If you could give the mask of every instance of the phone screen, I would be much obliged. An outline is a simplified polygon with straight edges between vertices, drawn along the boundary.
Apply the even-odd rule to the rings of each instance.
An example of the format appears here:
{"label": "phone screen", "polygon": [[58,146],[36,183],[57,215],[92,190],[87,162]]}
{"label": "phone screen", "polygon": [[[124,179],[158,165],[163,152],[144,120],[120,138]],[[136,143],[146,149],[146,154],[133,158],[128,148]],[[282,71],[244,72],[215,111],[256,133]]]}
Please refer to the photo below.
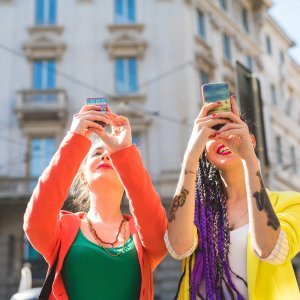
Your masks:
{"label": "phone screen", "polygon": [[219,101],[221,102],[221,105],[209,111],[208,114],[211,114],[217,112],[226,112],[231,111],[230,96],[229,87],[227,83],[221,82],[222,83],[218,83],[206,84],[202,86],[202,92],[204,104],[207,104]]}
{"label": "phone screen", "polygon": [[[86,105],[95,105],[99,106],[100,110],[100,112],[107,114],[107,105],[108,99],[105,97],[100,97],[96,98],[87,98],[85,102]],[[99,121],[93,121],[95,122],[103,127],[107,126],[106,125],[106,123]]]}

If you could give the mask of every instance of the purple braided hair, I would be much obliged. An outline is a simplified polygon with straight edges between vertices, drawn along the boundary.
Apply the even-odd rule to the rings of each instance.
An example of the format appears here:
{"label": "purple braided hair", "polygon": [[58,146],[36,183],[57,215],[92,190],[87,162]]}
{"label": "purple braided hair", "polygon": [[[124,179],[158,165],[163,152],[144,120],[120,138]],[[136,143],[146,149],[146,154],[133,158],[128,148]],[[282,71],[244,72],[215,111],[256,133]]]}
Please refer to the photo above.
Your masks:
{"label": "purple braided hair", "polygon": [[[199,163],[196,185],[195,198],[195,215],[194,222],[198,232],[199,240],[198,248],[195,253],[195,260],[193,268],[190,274],[190,300],[196,300],[197,294],[201,299],[216,300],[224,299],[223,282],[231,295],[236,295],[238,300],[243,300],[242,296],[237,289],[234,284],[231,277],[232,272],[230,268],[228,259],[230,242],[230,234],[227,207],[227,197],[225,189],[223,185],[219,171],[207,160],[205,154],[202,154]],[[205,298],[200,291],[200,287],[203,280],[205,284]]]}

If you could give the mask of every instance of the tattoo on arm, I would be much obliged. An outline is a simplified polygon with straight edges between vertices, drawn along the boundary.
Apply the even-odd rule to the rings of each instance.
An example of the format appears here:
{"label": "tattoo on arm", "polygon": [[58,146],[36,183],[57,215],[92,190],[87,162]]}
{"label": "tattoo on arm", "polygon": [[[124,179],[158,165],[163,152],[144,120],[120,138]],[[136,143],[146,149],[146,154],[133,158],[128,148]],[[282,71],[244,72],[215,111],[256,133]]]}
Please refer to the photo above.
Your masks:
{"label": "tattoo on arm", "polygon": [[278,219],[274,211],[272,206],[265,188],[262,179],[260,172],[259,171],[255,174],[259,177],[261,187],[259,193],[258,191],[254,192],[253,196],[256,200],[256,204],[259,211],[265,211],[268,220],[267,225],[275,230],[277,230],[280,226],[279,220]]}
{"label": "tattoo on arm", "polygon": [[189,193],[189,191],[183,187],[182,187],[181,191],[179,195],[175,195],[173,201],[172,206],[170,211],[169,220],[170,224],[174,219],[175,221],[175,214],[178,209],[183,206],[186,200],[186,198]]}
{"label": "tattoo on arm", "polygon": [[192,174],[196,174],[197,173],[186,169],[184,171],[184,175]]}

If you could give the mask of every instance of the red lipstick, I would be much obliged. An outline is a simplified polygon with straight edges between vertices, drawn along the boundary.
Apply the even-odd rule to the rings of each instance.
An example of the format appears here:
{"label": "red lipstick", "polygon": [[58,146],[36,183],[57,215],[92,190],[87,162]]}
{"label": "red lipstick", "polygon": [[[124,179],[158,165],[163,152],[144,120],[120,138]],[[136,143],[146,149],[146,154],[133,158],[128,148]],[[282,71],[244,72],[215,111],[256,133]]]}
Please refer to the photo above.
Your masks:
{"label": "red lipstick", "polygon": [[224,156],[228,155],[232,153],[225,145],[220,145],[217,149],[217,151],[216,151],[218,155],[220,155]]}
{"label": "red lipstick", "polygon": [[111,165],[109,164],[101,163],[103,164],[98,165],[97,169],[103,169],[101,168],[106,169],[113,169]]}

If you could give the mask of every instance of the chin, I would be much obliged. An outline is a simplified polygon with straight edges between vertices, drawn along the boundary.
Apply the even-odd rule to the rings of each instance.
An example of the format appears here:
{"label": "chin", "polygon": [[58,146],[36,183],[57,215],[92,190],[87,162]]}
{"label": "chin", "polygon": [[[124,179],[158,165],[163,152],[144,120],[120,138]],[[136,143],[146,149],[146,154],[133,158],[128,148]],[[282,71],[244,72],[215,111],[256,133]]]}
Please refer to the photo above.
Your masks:
{"label": "chin", "polygon": [[228,157],[221,159],[216,160],[218,161],[213,162],[213,163],[219,170],[223,171],[236,168],[236,167],[240,167],[242,163],[241,159],[235,156],[231,156],[233,157]]}
{"label": "chin", "polygon": [[117,176],[115,175],[117,174],[109,173],[95,173],[92,179],[92,181],[95,181],[99,183],[101,182],[106,183],[113,183],[113,181],[116,185],[118,181],[119,181]]}
{"label": "chin", "polygon": [[219,155],[214,155],[213,157],[209,157],[209,161],[217,168],[221,170],[225,168],[232,168],[241,164],[242,163],[240,158],[234,154],[231,154],[223,157]]}

